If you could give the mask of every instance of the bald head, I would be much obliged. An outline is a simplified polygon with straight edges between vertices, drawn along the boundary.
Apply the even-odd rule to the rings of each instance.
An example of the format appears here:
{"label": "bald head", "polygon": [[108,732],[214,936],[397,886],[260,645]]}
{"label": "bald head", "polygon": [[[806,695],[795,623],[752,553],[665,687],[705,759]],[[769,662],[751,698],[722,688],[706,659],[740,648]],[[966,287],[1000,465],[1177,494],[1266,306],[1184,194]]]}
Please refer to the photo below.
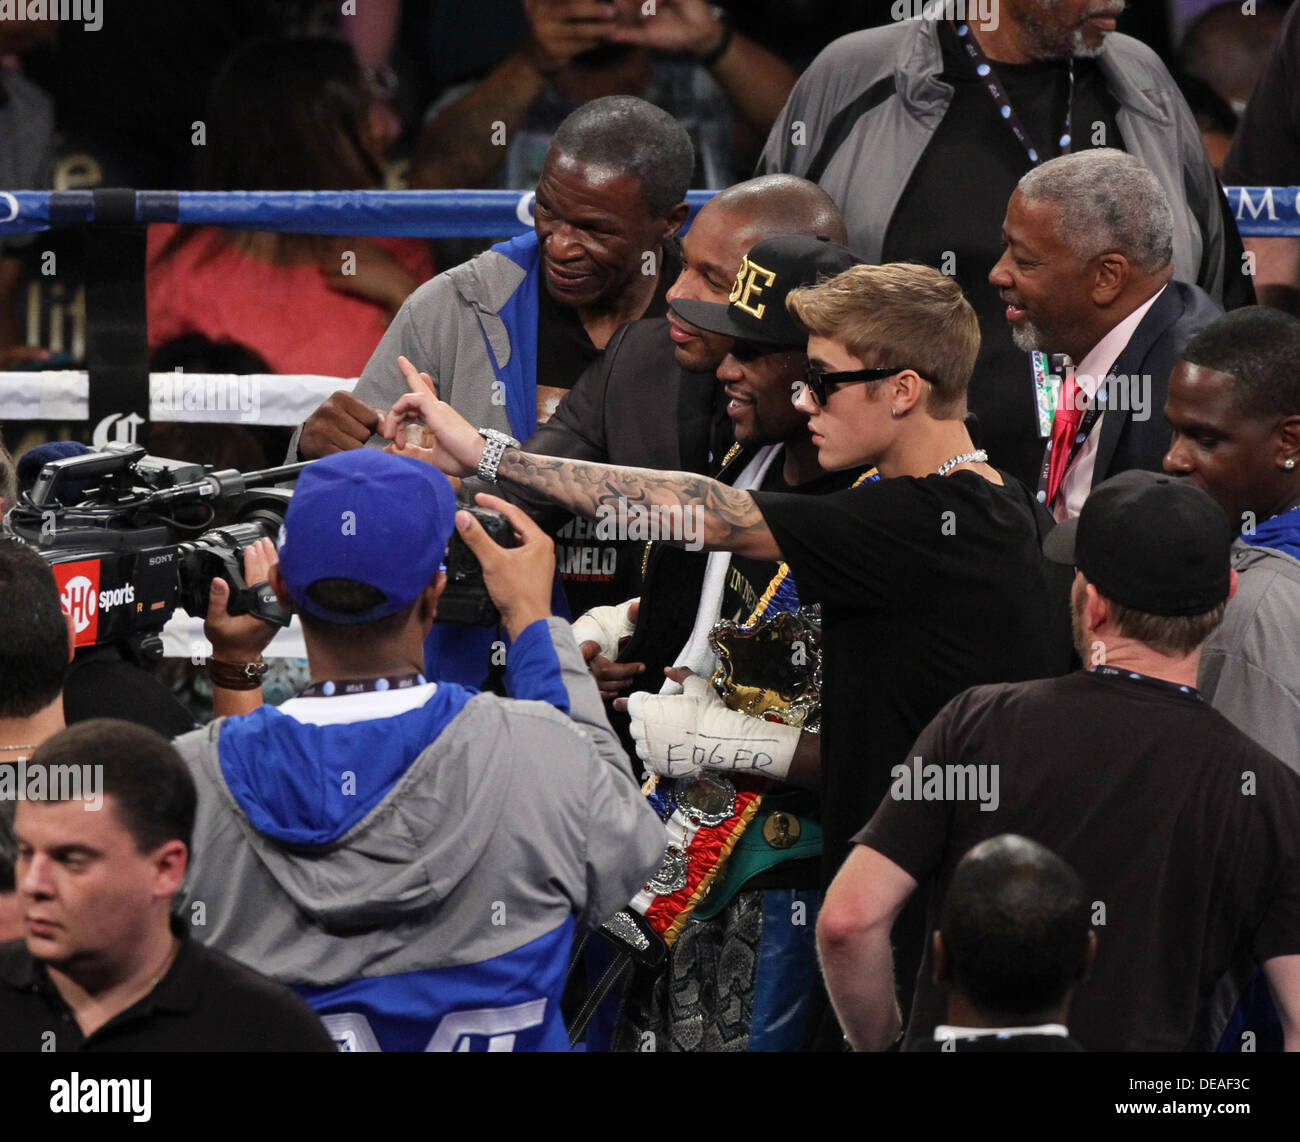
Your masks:
{"label": "bald head", "polygon": [[827,237],[840,245],[846,242],[847,234],[841,212],[829,195],[817,184],[797,176],[786,174],[769,174],[736,184],[718,193],[708,205],[745,218],[755,243],[770,237],[792,234]]}
{"label": "bald head", "polygon": [[958,863],[942,907],[939,929],[944,950],[948,980],[977,1010],[1007,1017],[1037,1018],[1056,1009],[1065,999],[1072,985],[1085,973],[1091,958],[1089,907],[1081,880],[1065,862],[1041,844],[1021,836],[1003,834],[976,845]]}
{"label": "bald head", "polygon": [[[746,253],[764,239],[792,234],[827,237],[843,245],[846,235],[842,215],[832,199],[816,183],[788,174],[772,174],[739,183],[718,193],[701,209],[683,242],[683,267],[680,276],[667,293],[669,302],[687,299],[725,304]],[[713,374],[731,347],[731,339],[699,330],[669,311],[678,365],[690,372]]]}

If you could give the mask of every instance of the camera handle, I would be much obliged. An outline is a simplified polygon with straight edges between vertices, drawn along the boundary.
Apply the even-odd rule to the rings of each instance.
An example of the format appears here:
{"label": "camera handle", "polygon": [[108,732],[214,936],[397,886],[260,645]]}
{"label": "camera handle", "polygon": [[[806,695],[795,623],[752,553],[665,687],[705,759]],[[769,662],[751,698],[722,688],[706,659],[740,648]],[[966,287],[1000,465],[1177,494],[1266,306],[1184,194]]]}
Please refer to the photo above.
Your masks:
{"label": "camera handle", "polygon": [[227,605],[229,614],[246,613],[280,627],[289,627],[292,616],[292,610],[280,604],[274,591],[266,581],[261,583],[249,585],[231,593],[231,598]]}

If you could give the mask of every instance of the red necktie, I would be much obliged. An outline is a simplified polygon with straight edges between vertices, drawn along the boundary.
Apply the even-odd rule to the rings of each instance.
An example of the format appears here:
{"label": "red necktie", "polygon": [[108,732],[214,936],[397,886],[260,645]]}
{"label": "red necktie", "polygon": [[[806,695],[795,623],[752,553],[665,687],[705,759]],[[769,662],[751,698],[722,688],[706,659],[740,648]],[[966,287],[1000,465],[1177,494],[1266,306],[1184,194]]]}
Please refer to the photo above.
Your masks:
{"label": "red necktie", "polygon": [[1083,414],[1077,399],[1078,386],[1075,381],[1073,365],[1066,365],[1064,378],[1053,420],[1046,504],[1050,508],[1058,492],[1067,467],[1067,463]]}

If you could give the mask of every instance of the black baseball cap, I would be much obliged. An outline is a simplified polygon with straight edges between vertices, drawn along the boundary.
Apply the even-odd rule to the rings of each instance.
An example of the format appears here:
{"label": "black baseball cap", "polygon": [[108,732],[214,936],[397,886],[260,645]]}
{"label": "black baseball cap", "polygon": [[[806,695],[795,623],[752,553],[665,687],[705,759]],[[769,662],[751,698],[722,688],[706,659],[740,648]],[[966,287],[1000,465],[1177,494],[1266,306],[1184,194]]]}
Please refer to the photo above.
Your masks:
{"label": "black baseball cap", "polygon": [[808,336],[788,311],[785,300],[793,289],[813,285],[864,261],[849,250],[826,239],[802,235],[789,235],[765,240],[755,245],[743,259],[727,304],[690,299],[674,300],[669,309],[699,329],[756,343],[784,347],[804,346]]}
{"label": "black baseball cap", "polygon": [[1043,542],[1044,555],[1053,562],[1074,565],[1102,595],[1122,605],[1147,614],[1171,617],[1201,615],[1225,601],[1229,594],[1230,552],[1235,535],[1224,512],[1209,495],[1185,479],[1142,470],[1129,470],[1100,483],[1087,498],[1079,516],[1058,525]]}

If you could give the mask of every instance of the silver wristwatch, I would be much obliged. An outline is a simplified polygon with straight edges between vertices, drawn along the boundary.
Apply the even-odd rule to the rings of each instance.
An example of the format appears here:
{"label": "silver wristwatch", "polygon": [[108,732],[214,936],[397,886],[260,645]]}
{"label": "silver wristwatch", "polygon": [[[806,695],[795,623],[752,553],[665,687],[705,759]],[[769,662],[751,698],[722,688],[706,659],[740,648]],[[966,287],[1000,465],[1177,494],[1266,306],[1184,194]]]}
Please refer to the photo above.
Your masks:
{"label": "silver wristwatch", "polygon": [[485,445],[481,454],[477,469],[477,475],[486,482],[495,484],[501,459],[507,447],[520,447],[520,442],[507,434],[494,429],[479,428],[478,432],[485,439]]}

